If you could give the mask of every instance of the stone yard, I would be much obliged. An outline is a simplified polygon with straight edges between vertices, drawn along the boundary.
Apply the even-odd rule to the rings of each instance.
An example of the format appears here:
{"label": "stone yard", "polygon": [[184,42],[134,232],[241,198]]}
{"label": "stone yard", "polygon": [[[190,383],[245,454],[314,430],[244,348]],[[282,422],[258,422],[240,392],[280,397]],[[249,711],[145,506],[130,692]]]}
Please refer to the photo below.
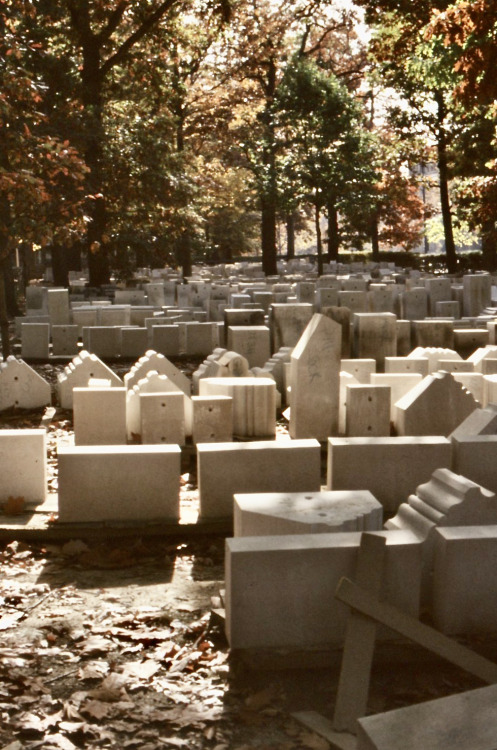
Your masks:
{"label": "stone yard", "polygon": [[[303,266],[272,282],[257,280],[257,270],[240,265],[227,280],[217,269],[180,287],[172,278],[144,285],[141,296],[85,304],[64,290],[30,288],[27,317],[16,321],[21,356],[0,364],[0,450],[4,587],[0,635],[4,630],[6,747],[132,747],[293,748],[390,749],[403,722],[433,724],[432,715],[449,716],[452,704],[486,716],[491,688],[397,714],[390,710],[497,682],[495,647],[497,628],[497,462],[495,288],[491,275],[465,275],[462,280],[401,273],[386,266],[374,281],[366,268],[333,268],[318,280]],[[442,724],[427,733],[422,749],[453,747]],[[495,750],[476,728],[460,750]]]}

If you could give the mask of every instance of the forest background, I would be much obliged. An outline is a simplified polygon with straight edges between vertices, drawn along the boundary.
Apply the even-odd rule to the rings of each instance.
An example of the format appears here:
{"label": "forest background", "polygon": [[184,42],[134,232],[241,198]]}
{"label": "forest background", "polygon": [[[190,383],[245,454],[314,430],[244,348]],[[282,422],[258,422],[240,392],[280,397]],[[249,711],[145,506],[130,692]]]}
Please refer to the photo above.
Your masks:
{"label": "forest background", "polygon": [[[409,252],[431,233],[442,236],[446,270],[454,274],[462,267],[457,248],[479,236],[481,251],[472,263],[491,270],[497,266],[497,156],[496,121],[497,0],[447,2],[439,0],[317,0],[60,0],[0,0],[0,310],[9,300],[13,266],[39,252],[50,251],[55,284],[68,286],[68,271],[87,263],[92,287],[108,283],[112,272],[126,279],[136,267],[176,265],[189,277],[193,261],[220,262],[243,256],[261,258],[265,275],[276,275],[278,253],[294,257],[297,235],[312,233],[320,273],[326,260],[336,260],[344,250],[367,250],[376,262],[388,248]],[[423,197],[429,189],[438,191],[438,213]],[[428,165],[436,165],[436,185],[426,175]]]}

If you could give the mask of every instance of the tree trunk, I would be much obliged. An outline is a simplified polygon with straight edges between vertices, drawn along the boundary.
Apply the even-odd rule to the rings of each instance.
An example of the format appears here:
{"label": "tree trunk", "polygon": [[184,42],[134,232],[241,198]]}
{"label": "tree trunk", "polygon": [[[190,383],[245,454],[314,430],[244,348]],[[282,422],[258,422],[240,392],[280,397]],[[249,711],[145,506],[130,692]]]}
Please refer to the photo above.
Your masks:
{"label": "tree trunk", "polygon": [[453,273],[457,272],[457,258],[454,241],[448,184],[449,180],[448,169],[447,139],[444,127],[445,113],[445,104],[441,93],[437,92],[435,96],[438,108],[437,154],[440,185],[440,195],[442,218],[444,230],[445,242],[445,248],[448,272]]}
{"label": "tree trunk", "polygon": [[276,229],[276,208],[273,201],[267,197],[263,197],[261,203],[261,221],[262,261],[263,271],[266,276],[272,276],[277,275]]}
{"label": "tree trunk", "polygon": [[371,220],[371,229],[370,229],[372,249],[372,261],[377,263],[380,261],[379,246],[378,220],[378,217],[375,211]]}
{"label": "tree trunk", "polygon": [[295,218],[293,213],[289,213],[286,218],[286,224],[287,246],[287,260],[295,259]]}
{"label": "tree trunk", "polygon": [[110,282],[110,266],[106,248],[103,240],[106,227],[106,214],[103,179],[103,147],[105,136],[102,117],[103,101],[103,80],[100,57],[101,51],[100,42],[96,36],[92,34],[85,38],[83,49],[83,67],[81,72],[82,88],[82,98],[84,109],[86,142],[85,159],[89,172],[87,188],[91,197],[88,203],[88,213],[90,217],[86,240],[88,256],[89,280],[90,286],[97,287]]}
{"label": "tree trunk", "polygon": [[57,244],[53,244],[51,252],[52,260],[53,281],[55,286],[61,286],[67,288],[69,287],[69,277],[67,261],[64,248]]}
{"label": "tree trunk", "polygon": [[272,107],[276,89],[276,65],[274,59],[270,58],[268,62],[268,71],[265,88],[266,104],[262,117],[265,128],[265,143],[262,158],[267,178],[262,190],[261,199],[261,237],[263,270],[266,276],[277,275],[277,253],[276,230],[277,194],[275,129],[272,111]]}
{"label": "tree trunk", "polygon": [[333,198],[329,198],[327,204],[328,226],[328,261],[338,261],[338,256],[340,243],[340,239],[338,223],[338,214],[335,199]]}
{"label": "tree trunk", "polygon": [[320,223],[320,208],[318,202],[315,205],[315,225],[317,245],[317,254],[318,274],[320,277],[323,273],[323,262],[322,241]]}
{"label": "tree trunk", "polygon": [[191,237],[189,231],[185,230],[178,241],[178,261],[182,269],[182,274],[184,279],[192,275],[191,247]]}
{"label": "tree trunk", "polygon": [[2,353],[4,360],[11,354],[9,334],[9,325],[7,309],[7,304],[5,290],[5,277],[4,275],[5,261],[0,261],[0,330],[2,345]]}
{"label": "tree trunk", "polygon": [[485,270],[491,271],[495,270],[497,263],[497,237],[494,226],[494,223],[490,221],[483,225],[481,235],[481,242],[483,266]]}

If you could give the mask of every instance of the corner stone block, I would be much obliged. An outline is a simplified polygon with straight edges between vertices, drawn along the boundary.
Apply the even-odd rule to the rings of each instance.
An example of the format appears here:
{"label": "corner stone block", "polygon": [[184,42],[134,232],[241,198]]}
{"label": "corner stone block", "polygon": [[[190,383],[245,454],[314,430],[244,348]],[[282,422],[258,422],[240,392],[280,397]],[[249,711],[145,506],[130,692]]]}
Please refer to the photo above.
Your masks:
{"label": "corner stone block", "polygon": [[4,502],[10,497],[22,497],[26,503],[41,503],[46,499],[47,489],[47,470],[46,431],[42,429],[17,429],[15,430],[0,430],[0,501]]}
{"label": "corner stone block", "polygon": [[140,521],[177,521],[179,517],[179,494],[181,449],[176,445],[149,445],[145,446],[85,446],[61,447],[58,452],[59,470],[59,522]]}
{"label": "corner stone block", "polygon": [[220,518],[233,517],[233,494],[238,493],[275,492],[315,492],[320,490],[320,445],[317,440],[309,439],[277,442],[273,441],[260,441],[248,443],[206,443],[197,445],[199,496],[200,494],[200,519],[216,517]]}

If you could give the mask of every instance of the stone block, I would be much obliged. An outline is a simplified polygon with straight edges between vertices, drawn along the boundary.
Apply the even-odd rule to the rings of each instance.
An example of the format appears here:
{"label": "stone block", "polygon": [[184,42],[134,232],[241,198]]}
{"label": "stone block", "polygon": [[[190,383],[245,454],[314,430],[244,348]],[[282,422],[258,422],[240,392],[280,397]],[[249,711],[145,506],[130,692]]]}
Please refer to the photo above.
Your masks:
{"label": "stone block", "polygon": [[341,329],[340,325],[324,315],[315,314],[308,325],[291,354],[291,406],[289,431],[292,438],[315,438],[324,442],[328,436],[338,433],[340,356],[341,348]]}
{"label": "stone block", "polygon": [[390,414],[393,414],[393,408],[397,401],[407,393],[422,380],[421,374],[413,372],[397,373],[371,373],[371,386],[388,386],[390,389]]}
{"label": "stone block", "polygon": [[49,316],[51,325],[68,325],[70,322],[69,294],[68,289],[47,289],[47,303]]}
{"label": "stone block", "polygon": [[[180,349],[188,356],[208,356],[219,344],[219,337],[217,324],[210,322],[204,323],[188,322],[179,324],[180,330]],[[182,349],[181,342],[181,338],[182,330],[184,333],[184,349]]]}
{"label": "stone block", "polygon": [[61,447],[58,451],[59,475],[58,479],[59,501],[59,521],[65,523],[80,522],[125,521],[177,521],[179,517],[179,494],[181,451],[178,445],[158,445],[138,446],[85,446]]}
{"label": "stone block", "polygon": [[73,391],[73,405],[74,439],[76,445],[118,445],[126,443],[126,389],[114,387],[99,387],[81,388],[75,387]]}
{"label": "stone block", "polygon": [[233,513],[233,497],[234,493],[320,491],[320,446],[317,440],[293,440],[280,442],[270,441],[261,441],[242,443],[215,443],[197,444],[199,494],[200,494],[200,518],[223,517],[231,517]]}
{"label": "stone block", "polygon": [[338,289],[323,287],[325,288],[318,288],[316,291],[316,307],[319,312],[322,312],[324,308],[330,307],[334,307],[338,306]]}
{"label": "stone block", "polygon": [[353,316],[353,352],[356,357],[366,359],[370,358],[375,359],[378,371],[383,371],[385,356],[395,356],[397,352],[397,337],[396,316],[391,313],[358,313]]}
{"label": "stone block", "polygon": [[402,436],[413,435],[449,435],[478,405],[472,394],[456,381],[450,373],[440,372],[427,376],[396,403],[393,417],[397,433]]}
{"label": "stone block", "polygon": [[459,302],[455,300],[448,301],[437,301],[435,304],[435,311],[430,313],[432,316],[445,318],[450,317],[450,318],[459,319],[461,316],[461,307]]}
{"label": "stone block", "polygon": [[308,493],[278,493],[234,494],[234,536],[265,536],[269,535],[367,531],[382,530],[383,508],[369,491],[324,491]]}
{"label": "stone block", "polygon": [[463,276],[463,315],[470,317],[478,316],[485,308],[491,306],[491,277],[488,273],[480,274],[468,274]]}
{"label": "stone block", "polygon": [[353,313],[366,313],[368,309],[368,297],[366,291],[361,291],[343,290],[338,292],[338,296],[339,306],[346,307]]}
{"label": "stone block", "polygon": [[98,327],[122,327],[130,325],[130,305],[124,305],[122,306],[113,306],[103,307],[98,310]]}
{"label": "stone block", "polygon": [[53,325],[51,330],[52,338],[52,354],[56,356],[63,355],[72,357],[78,353],[78,339],[79,337],[77,325]]}
{"label": "stone block", "polygon": [[458,426],[449,436],[451,438],[457,438],[481,435],[497,435],[497,405],[491,404],[484,408],[477,408],[464,420]]}
{"label": "stone block", "polygon": [[102,379],[111,381],[111,387],[121,388],[123,384],[122,380],[104,363],[95,355],[83,350],[71,362],[58,377],[57,386],[57,390],[60,406],[64,409],[73,409],[73,391],[74,387],[85,388],[88,386],[90,379]]}
{"label": "stone block", "polygon": [[284,346],[288,346],[292,347],[296,345],[307,325],[310,321],[314,312],[313,305],[307,303],[295,304],[289,304],[273,303],[270,308],[269,319],[271,333],[272,349],[273,352]]}
{"label": "stone block", "polygon": [[461,526],[450,528],[437,528],[434,533],[435,541],[433,576],[432,614],[435,627],[447,634],[494,633],[497,627],[497,578],[495,574],[497,563],[497,526]]}
{"label": "stone block", "polygon": [[73,309],[71,315],[73,324],[77,325],[78,329],[78,336],[81,337],[83,332],[83,328],[85,328],[97,325],[97,308],[89,308],[87,309]]}
{"label": "stone block", "polygon": [[485,435],[458,436],[452,437],[453,451],[453,470],[485,488],[493,492],[497,492],[497,463],[495,459],[497,452],[497,435]]}
{"label": "stone block", "polygon": [[396,512],[400,504],[412,494],[418,485],[429,480],[433,472],[439,467],[451,467],[451,443],[447,438],[437,436],[433,437],[328,438],[328,451],[327,490],[369,490],[389,514]]}
{"label": "stone block", "polygon": [[22,360],[18,360],[13,356],[9,356],[4,362],[0,361],[0,411],[11,408],[37,408],[51,403],[51,386],[40,375]]}
{"label": "stone block", "polygon": [[[226,632],[231,649],[272,648],[324,648],[343,645],[349,610],[346,606],[336,600],[334,594],[342,576],[354,579],[361,532],[344,533],[243,537],[226,539]],[[383,599],[415,617],[419,612],[420,543],[411,533],[401,532],[375,532],[387,538],[384,582],[381,594]],[[386,630],[379,630],[379,636],[385,638]]]}
{"label": "stone block", "polygon": [[422,288],[415,288],[413,289],[407,290],[399,295],[400,301],[400,313],[402,318],[413,321],[420,321],[427,317],[428,311],[428,297],[426,289]]}
{"label": "stone block", "polygon": [[240,437],[267,437],[275,435],[276,425],[276,386],[275,381],[269,378],[247,377],[217,377],[215,378],[202,378],[199,382],[199,396],[206,396],[218,395],[231,397],[233,401],[233,435]]}
{"label": "stone block", "polygon": [[363,718],[358,719],[357,750],[448,750],[497,750],[497,716],[495,709],[497,698],[497,686],[485,687]]}
{"label": "stone block", "polygon": [[151,345],[153,350],[167,357],[175,357],[180,355],[180,333],[178,325],[158,324],[151,326]]}
{"label": "stone block", "polygon": [[340,370],[349,373],[361,384],[366,385],[370,383],[371,375],[372,373],[376,372],[376,363],[375,359],[342,359],[340,365]]}
{"label": "stone block", "polygon": [[148,330],[144,327],[130,327],[128,328],[123,328],[121,334],[121,355],[123,358],[134,359],[138,358],[144,355],[148,347]]}
{"label": "stone block", "polygon": [[191,387],[189,379],[171,362],[162,354],[152,350],[148,350],[132,367],[129,372],[124,375],[124,384],[128,390],[132,388],[151,371],[155,371],[161,375],[166,375],[185,395],[190,395]]}
{"label": "stone block", "polygon": [[247,360],[249,368],[258,367],[263,367],[266,362],[271,356],[270,339],[270,331],[268,327],[261,325],[259,326],[229,326],[227,336],[227,345],[228,349],[241,355]]}
{"label": "stone block", "polygon": [[345,359],[350,358],[351,354],[351,312],[347,307],[332,306],[322,307],[321,312],[332,320],[340,324],[342,331],[342,336],[341,357]]}
{"label": "stone block", "polygon": [[432,317],[438,314],[437,310],[437,306],[449,302],[452,304],[452,300],[451,279],[441,277],[439,278],[429,278],[425,279],[425,288],[427,292],[429,305],[428,314]]}
{"label": "stone block", "polygon": [[479,373],[463,372],[453,371],[451,374],[455,381],[459,383],[470,393],[472,394],[477,406],[486,406],[488,402],[486,377]]}
{"label": "stone block", "polygon": [[22,497],[26,503],[40,504],[46,499],[47,491],[47,457],[46,434],[45,429],[18,429],[12,430],[0,429],[0,503],[7,501],[10,497],[17,498]]}
{"label": "stone block", "polygon": [[193,420],[192,436],[194,444],[200,443],[217,442],[228,442],[232,440],[233,432],[233,401],[231,397],[225,396],[211,396],[192,396]]}
{"label": "stone block", "polygon": [[86,329],[87,335],[86,341],[88,350],[100,357],[108,359],[117,359],[120,355],[122,346],[121,339],[122,328],[111,326],[98,326],[94,327],[90,327]]}
{"label": "stone block", "polygon": [[392,374],[396,373],[399,374],[403,373],[404,374],[416,373],[424,377],[429,374],[429,361],[427,357],[421,357],[417,358],[411,357],[385,357],[385,373]]}
{"label": "stone block", "polygon": [[467,357],[480,347],[485,347],[489,342],[489,333],[487,329],[478,329],[476,328],[460,329],[455,328],[454,331],[454,348],[463,358]]}
{"label": "stone block", "polygon": [[181,446],[185,444],[185,420],[184,393],[179,392],[165,393],[139,393],[140,407],[140,428],[141,440],[143,444],[177,444]]}
{"label": "stone block", "polygon": [[408,355],[411,350],[411,320],[398,320],[396,321],[397,333],[397,346],[396,355],[399,357],[404,357]]}
{"label": "stone block", "polygon": [[183,397],[185,431],[187,435],[192,435],[192,403],[190,397],[184,393],[177,384],[166,375],[160,374],[154,370],[150,370],[144,378],[140,379],[131,389],[127,389],[126,400],[126,425],[127,435],[130,440],[135,438],[140,435],[141,425],[141,402],[140,398],[141,394],[146,393],[164,394],[167,393],[180,393]]}
{"label": "stone block", "polygon": [[21,356],[27,360],[47,360],[49,356],[50,326],[48,323],[23,323],[21,326]]}
{"label": "stone block", "polygon": [[412,322],[412,340],[414,347],[454,349],[454,335],[453,322],[446,321],[435,319],[430,320],[416,320]]}
{"label": "stone block", "polygon": [[390,387],[386,385],[372,385],[352,384],[346,386],[346,411],[345,434],[351,437],[377,437],[390,435],[390,406],[391,396]]}

